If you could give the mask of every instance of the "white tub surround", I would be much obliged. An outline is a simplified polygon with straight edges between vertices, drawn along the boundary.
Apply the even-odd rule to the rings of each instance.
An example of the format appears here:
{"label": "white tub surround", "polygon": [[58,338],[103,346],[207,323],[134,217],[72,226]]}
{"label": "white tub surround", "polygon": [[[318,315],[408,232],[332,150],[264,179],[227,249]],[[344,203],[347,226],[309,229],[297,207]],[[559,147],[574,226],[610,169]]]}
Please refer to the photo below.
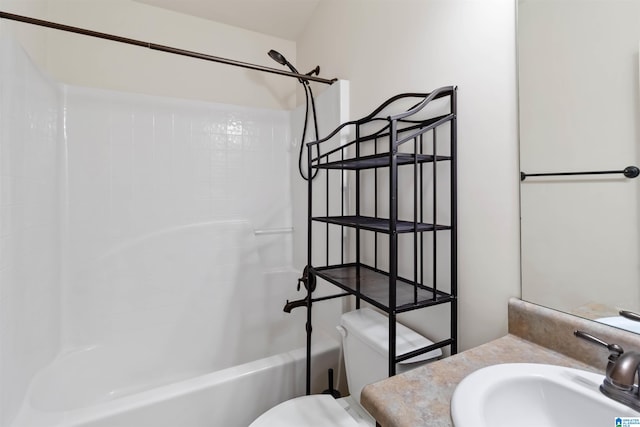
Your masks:
{"label": "white tub surround", "polygon": [[[291,138],[291,112],[140,95],[61,85],[42,76],[18,46],[4,40],[0,45],[0,175],[1,179],[0,290],[0,425],[16,427],[35,426],[245,426],[274,404],[304,393],[300,347],[305,346],[305,309],[283,313],[284,301],[302,296],[295,291],[301,269],[293,269],[295,234],[307,232],[294,224],[292,179],[297,179],[297,147]],[[326,369],[338,366],[338,340],[318,341],[317,390],[326,389]],[[322,330],[333,333],[343,306],[336,300],[314,310],[314,337],[322,337]],[[340,90],[326,91],[317,100],[319,114],[339,103]]]}

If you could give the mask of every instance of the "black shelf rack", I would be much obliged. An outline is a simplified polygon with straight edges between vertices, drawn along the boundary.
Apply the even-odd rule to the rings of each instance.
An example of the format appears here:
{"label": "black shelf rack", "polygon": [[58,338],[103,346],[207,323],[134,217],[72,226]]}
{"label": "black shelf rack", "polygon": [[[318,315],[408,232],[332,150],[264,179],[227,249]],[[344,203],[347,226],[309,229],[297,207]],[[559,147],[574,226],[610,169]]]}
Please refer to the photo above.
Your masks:
{"label": "black shelf rack", "polygon": [[[388,284],[390,279],[389,273],[364,264],[357,264],[353,263],[317,268],[315,272],[317,276],[330,282],[348,292],[358,296],[365,301],[384,311],[388,311],[390,304],[390,295]],[[396,301],[395,312],[398,313],[452,301],[452,296],[445,292],[417,284],[411,280],[400,277],[396,277],[395,297]]]}
{"label": "black shelf rack", "polygon": [[[310,390],[311,313],[313,302],[353,295],[357,309],[363,301],[386,313],[389,318],[389,376],[395,375],[396,363],[437,348],[449,347],[451,355],[457,353],[457,230],[456,173],[457,115],[456,86],[446,86],[429,93],[404,93],[390,98],[368,115],[360,119],[343,123],[325,138],[308,143],[307,168],[323,172],[308,182],[308,271],[310,284],[322,279],[340,288],[343,293],[313,299],[314,286],[307,286],[307,394]],[[405,354],[396,354],[396,314],[443,304],[450,305],[449,330],[440,335],[449,335],[430,346]]]}

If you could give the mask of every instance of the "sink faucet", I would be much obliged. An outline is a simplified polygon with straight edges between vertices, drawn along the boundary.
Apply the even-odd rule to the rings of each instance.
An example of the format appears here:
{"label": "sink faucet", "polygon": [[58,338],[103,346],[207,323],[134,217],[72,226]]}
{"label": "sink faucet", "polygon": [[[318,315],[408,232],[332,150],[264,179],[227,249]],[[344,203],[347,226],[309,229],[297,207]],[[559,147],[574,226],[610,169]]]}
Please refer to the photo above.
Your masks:
{"label": "sink faucet", "polygon": [[573,332],[576,337],[584,339],[592,343],[605,347],[609,352],[609,356],[604,380],[600,387],[600,391],[608,397],[626,405],[637,411],[640,411],[640,394],[638,385],[635,384],[635,380],[640,371],[640,353],[632,351],[625,353],[621,346],[617,344],[609,344],[592,335],[582,331],[577,330]]}
{"label": "sink faucet", "polygon": [[620,316],[634,321],[640,321],[640,314],[631,311],[625,310],[620,310],[619,313]]}

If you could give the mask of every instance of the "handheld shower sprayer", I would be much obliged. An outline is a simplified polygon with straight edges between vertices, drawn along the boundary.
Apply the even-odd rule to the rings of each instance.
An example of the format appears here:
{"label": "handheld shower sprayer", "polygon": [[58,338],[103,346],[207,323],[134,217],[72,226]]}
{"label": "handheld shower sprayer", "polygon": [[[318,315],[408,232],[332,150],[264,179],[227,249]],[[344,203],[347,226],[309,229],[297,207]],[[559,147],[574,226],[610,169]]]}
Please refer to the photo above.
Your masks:
{"label": "handheld shower sprayer", "polygon": [[271,49],[268,53],[268,54],[271,58],[277,62],[282,65],[286,65],[290,63],[286,60],[286,59],[282,54],[275,50]]}
{"label": "handheld shower sprayer", "polygon": [[[268,53],[269,57],[270,57],[275,61],[281,65],[286,66],[293,72],[297,74],[301,73],[279,52],[272,49]],[[308,76],[319,75],[320,67],[316,66],[315,68],[304,74]],[[309,85],[309,81],[298,78],[299,82]]]}
{"label": "handheld shower sprayer", "polygon": [[[307,176],[304,175],[302,164],[303,153],[309,116],[309,106],[311,105],[315,135],[315,140],[319,140],[319,134],[318,130],[316,109],[313,94],[308,80],[300,78],[297,79],[303,86],[305,93],[306,105],[305,116],[300,144],[298,167],[301,177],[306,180],[312,179],[316,177],[319,171],[317,170],[311,174],[311,171],[307,171]],[[273,49],[268,52],[268,56],[278,63],[289,68],[293,73],[300,74],[296,68],[280,53]],[[309,75],[307,76],[318,75],[321,67],[317,66],[305,75]],[[319,158],[319,146],[316,144],[317,153]]]}
{"label": "handheld shower sprayer", "polygon": [[[281,65],[286,66],[290,69],[293,73],[300,74],[296,68],[280,53],[279,52],[272,49],[268,53],[269,57],[270,57],[275,61]],[[298,80],[299,82],[304,84],[308,84],[308,82],[299,78]]]}

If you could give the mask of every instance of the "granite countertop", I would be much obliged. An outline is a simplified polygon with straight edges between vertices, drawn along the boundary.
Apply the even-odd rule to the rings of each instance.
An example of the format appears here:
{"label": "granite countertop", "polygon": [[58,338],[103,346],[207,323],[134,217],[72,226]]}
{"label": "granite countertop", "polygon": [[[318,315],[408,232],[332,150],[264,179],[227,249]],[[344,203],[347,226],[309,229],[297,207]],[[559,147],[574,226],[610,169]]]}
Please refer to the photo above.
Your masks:
{"label": "granite countertop", "polygon": [[367,386],[362,390],[361,401],[364,408],[384,427],[416,427],[421,426],[438,427],[453,426],[450,415],[450,400],[457,385],[466,376],[474,371],[484,367],[501,363],[514,363],[518,362],[554,364],[597,372],[601,372],[591,366],[513,335],[506,336],[464,352]]}
{"label": "granite countertop", "polygon": [[366,386],[361,393],[361,405],[384,427],[451,427],[450,401],[457,384],[470,373],[487,366],[503,363],[546,363],[603,373],[607,363],[608,353],[606,349],[575,337],[573,333],[577,329],[588,332],[607,342],[619,344],[626,350],[640,350],[640,335],[632,333],[577,316],[557,311],[520,300],[512,297],[508,307],[508,334],[485,344],[396,376]]}

